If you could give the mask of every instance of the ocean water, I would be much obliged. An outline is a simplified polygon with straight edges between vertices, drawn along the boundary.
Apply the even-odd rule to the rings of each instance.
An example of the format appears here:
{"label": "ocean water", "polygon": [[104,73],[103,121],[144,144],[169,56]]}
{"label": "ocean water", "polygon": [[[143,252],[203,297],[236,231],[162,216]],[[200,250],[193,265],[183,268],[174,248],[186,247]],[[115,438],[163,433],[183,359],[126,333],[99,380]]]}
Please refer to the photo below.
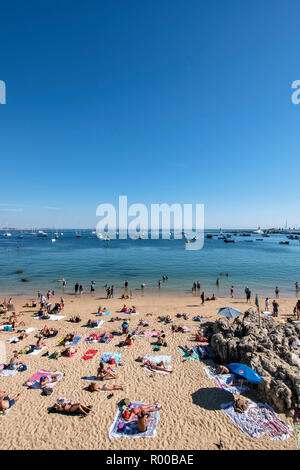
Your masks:
{"label": "ocean water", "polygon": [[[236,236],[236,243],[230,244],[216,238],[205,239],[203,249],[198,251],[186,251],[184,240],[160,240],[143,239],[111,240],[108,244],[93,235],[91,230],[81,230],[81,238],[75,238],[75,230],[62,230],[64,234],[55,243],[51,243],[51,231],[48,238],[40,238],[26,234],[22,240],[17,238],[18,232],[13,231],[11,237],[4,237],[0,232],[0,295],[22,295],[31,296],[49,289],[61,293],[61,283],[57,281],[63,277],[67,280],[66,293],[72,293],[76,282],[83,285],[85,294],[90,291],[90,280],[96,281],[96,293],[103,294],[106,284],[115,286],[116,296],[123,291],[124,280],[128,279],[130,288],[136,296],[141,294],[140,283],[145,282],[146,286],[145,293],[150,295],[172,295],[176,292],[181,295],[191,295],[192,282],[199,281],[206,295],[229,296],[230,287],[234,284],[236,297],[243,297],[245,286],[249,286],[253,296],[256,294],[273,297],[275,286],[279,286],[281,295],[295,296],[295,281],[300,281],[300,244],[298,240],[291,240],[289,245],[280,245],[279,240],[287,240],[285,235],[274,235],[261,241],[255,241],[261,236],[251,235],[252,243],[247,242],[249,237]],[[168,275],[168,282],[161,282],[161,288],[158,290],[158,281],[164,274]],[[216,278],[220,278],[220,288],[216,286]],[[23,274],[15,274],[16,270],[23,270]],[[29,282],[21,282],[22,277],[27,278]]]}

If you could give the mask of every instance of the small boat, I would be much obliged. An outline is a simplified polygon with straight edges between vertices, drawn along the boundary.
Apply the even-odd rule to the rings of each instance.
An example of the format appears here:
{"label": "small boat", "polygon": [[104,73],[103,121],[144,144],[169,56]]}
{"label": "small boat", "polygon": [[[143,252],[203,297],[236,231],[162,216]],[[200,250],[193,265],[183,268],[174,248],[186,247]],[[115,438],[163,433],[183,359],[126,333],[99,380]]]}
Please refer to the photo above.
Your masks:
{"label": "small boat", "polygon": [[51,238],[51,242],[53,243],[56,242],[56,238]]}
{"label": "small boat", "polygon": [[17,238],[19,239],[23,239],[24,237],[24,235],[22,233],[18,235]]}
{"label": "small boat", "polygon": [[263,238],[256,238],[256,241],[263,241]]}
{"label": "small boat", "polygon": [[212,239],[213,237],[213,235],[209,233],[209,234],[206,235],[207,240],[208,239]]}
{"label": "small boat", "polygon": [[6,231],[3,235],[5,237],[11,237],[12,236],[11,233]]}
{"label": "small boat", "polygon": [[289,245],[290,242],[288,241],[280,241],[279,244],[284,245]]}
{"label": "small boat", "polygon": [[76,232],[75,234],[76,238],[81,238],[81,233],[80,232]]}
{"label": "small boat", "polygon": [[37,237],[46,237],[49,235],[47,233],[41,230],[37,232]]}
{"label": "small boat", "polygon": [[263,234],[263,232],[259,226],[258,229],[252,232],[255,234]]}
{"label": "small boat", "polygon": [[225,238],[224,241],[226,243],[234,243],[237,241],[235,239]]}

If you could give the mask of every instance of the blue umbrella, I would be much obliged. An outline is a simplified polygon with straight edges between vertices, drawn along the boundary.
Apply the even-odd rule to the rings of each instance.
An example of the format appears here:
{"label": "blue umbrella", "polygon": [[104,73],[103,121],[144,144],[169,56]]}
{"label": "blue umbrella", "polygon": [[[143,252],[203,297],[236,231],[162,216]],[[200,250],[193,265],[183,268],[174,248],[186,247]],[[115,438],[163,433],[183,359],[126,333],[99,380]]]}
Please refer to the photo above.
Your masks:
{"label": "blue umbrella", "polygon": [[242,315],[242,311],[241,313],[239,310],[229,307],[224,307],[226,308],[221,308],[218,313],[220,315],[224,316],[228,318],[236,318]]}
{"label": "blue umbrella", "polygon": [[227,366],[230,371],[235,374],[241,377],[245,380],[251,383],[257,384],[262,382],[262,377],[256,372],[253,369],[246,365],[239,363],[232,363]]}

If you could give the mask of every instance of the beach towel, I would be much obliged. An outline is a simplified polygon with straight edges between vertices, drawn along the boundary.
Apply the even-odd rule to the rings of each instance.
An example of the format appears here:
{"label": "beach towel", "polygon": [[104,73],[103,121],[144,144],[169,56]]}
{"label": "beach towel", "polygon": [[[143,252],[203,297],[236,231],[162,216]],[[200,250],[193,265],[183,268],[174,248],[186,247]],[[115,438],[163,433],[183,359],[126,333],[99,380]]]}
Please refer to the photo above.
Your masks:
{"label": "beach towel", "polygon": [[117,362],[115,363],[117,363],[122,361],[122,354],[120,351],[119,353],[115,352],[111,353],[107,352],[102,354],[101,359],[102,362],[107,363],[111,357],[112,358]]}
{"label": "beach towel", "polygon": [[214,379],[219,387],[220,388],[231,393],[241,393],[249,390],[249,387],[245,385],[235,386],[229,385],[230,382],[237,377],[233,374],[215,374],[213,369],[211,368],[205,367],[204,369],[206,373],[210,379]]}
{"label": "beach towel", "polygon": [[73,346],[77,345],[77,344],[80,340],[83,337],[79,336],[76,336],[73,341],[74,342],[67,342],[66,341],[65,346]]}
{"label": "beach towel", "polygon": [[[139,433],[137,426],[137,415],[129,422],[122,418],[122,410],[118,410],[116,414],[115,418],[109,430],[109,439],[120,438],[118,437],[133,438],[150,438],[156,436],[156,430],[159,420],[159,411],[154,412],[150,414],[150,419],[145,433]],[[131,402],[131,407],[139,407],[145,405],[144,403],[135,402]]]}
{"label": "beach towel", "polygon": [[171,363],[171,356],[163,355],[147,355],[143,357],[145,358],[143,359],[148,360],[153,363],[158,363],[162,361],[166,363]]}
{"label": "beach towel", "polygon": [[194,350],[193,355],[194,356],[189,356],[180,346],[179,349],[184,358],[191,360],[197,360],[199,359],[198,355],[194,349],[193,352]]}
{"label": "beach towel", "polygon": [[82,356],[82,359],[87,360],[92,358],[96,355],[98,351],[96,350],[89,350],[85,352],[84,356]]}
{"label": "beach towel", "polygon": [[[169,375],[169,372],[159,370],[155,370],[154,368],[154,370],[147,368],[149,367],[144,366],[143,369],[145,371],[149,373],[156,373],[164,375]],[[170,371],[172,370],[172,366],[166,366],[166,369]]]}
{"label": "beach towel", "polygon": [[109,316],[111,313],[112,312],[102,312],[102,316]]}
{"label": "beach towel", "polygon": [[221,407],[230,419],[247,435],[252,438],[259,438],[266,434],[270,436],[271,440],[283,440],[289,438],[292,434],[293,430],[291,426],[280,420],[274,411],[268,404],[256,403],[248,399],[249,405],[248,410],[243,413],[238,413],[234,410],[233,403],[222,404]]}
{"label": "beach towel", "polygon": [[[17,336],[14,337],[7,340],[8,343],[17,343],[21,342],[18,338]],[[36,328],[29,328],[25,330],[25,333],[29,334],[30,333],[36,330]],[[26,339],[25,337],[24,339]]]}
{"label": "beach towel", "polygon": [[215,354],[214,354],[209,346],[199,346],[195,348],[194,348],[199,358],[199,360],[211,359],[215,357]]}
{"label": "beach towel", "polygon": [[50,379],[51,375],[57,375],[57,381],[46,384],[46,388],[53,388],[57,383],[61,381],[64,375],[62,372],[55,371],[41,370],[34,374],[25,385],[27,385],[29,381],[30,385],[31,383],[30,388],[33,389],[38,389],[41,393],[43,389],[40,389],[40,381],[41,377],[47,377]]}
{"label": "beach towel", "polygon": [[0,328],[0,330],[5,331],[12,331],[12,326],[8,325],[1,325]]}
{"label": "beach towel", "polygon": [[103,320],[99,320],[98,322],[97,320],[97,325],[93,327],[88,327],[86,324],[86,327],[93,329],[99,329],[102,325],[104,322]]}
{"label": "beach towel", "polygon": [[46,347],[47,346],[44,346],[40,349],[35,349],[30,353],[27,354],[28,357],[30,355],[33,356],[40,354]]}
{"label": "beach towel", "polygon": [[18,371],[17,369],[2,369],[0,372],[0,377],[14,377]]}
{"label": "beach towel", "polygon": [[194,316],[193,321],[202,322],[202,318],[199,316],[196,317],[195,318]]}
{"label": "beach towel", "polygon": [[111,341],[114,337],[114,335],[112,334],[108,335],[103,334],[99,335],[99,342],[108,343],[112,342]]}
{"label": "beach towel", "polygon": [[[51,320],[49,321],[58,321],[64,318],[65,318],[65,316],[59,315],[50,315],[48,319],[47,320],[47,321]],[[41,320],[45,321],[46,320],[41,317],[39,317],[39,320]]]}
{"label": "beach towel", "polygon": [[152,330],[154,331],[145,331],[145,337],[158,337],[162,334],[158,331]]}

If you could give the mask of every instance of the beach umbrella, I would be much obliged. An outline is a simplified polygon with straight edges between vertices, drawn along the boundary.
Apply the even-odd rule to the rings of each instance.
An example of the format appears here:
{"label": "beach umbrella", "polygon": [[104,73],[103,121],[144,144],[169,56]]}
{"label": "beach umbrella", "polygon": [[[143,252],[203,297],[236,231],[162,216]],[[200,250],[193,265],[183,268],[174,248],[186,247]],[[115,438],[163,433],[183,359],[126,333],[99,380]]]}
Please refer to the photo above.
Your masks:
{"label": "beach umbrella", "polygon": [[224,307],[226,308],[221,308],[218,313],[219,315],[224,316],[228,318],[233,318],[233,319],[238,317],[242,315],[244,315],[240,311],[234,308],[230,307]]}
{"label": "beach umbrella", "polygon": [[262,382],[262,377],[250,367],[240,363],[232,363],[227,366],[230,371],[235,374],[241,377],[245,380],[251,383],[257,384]]}

